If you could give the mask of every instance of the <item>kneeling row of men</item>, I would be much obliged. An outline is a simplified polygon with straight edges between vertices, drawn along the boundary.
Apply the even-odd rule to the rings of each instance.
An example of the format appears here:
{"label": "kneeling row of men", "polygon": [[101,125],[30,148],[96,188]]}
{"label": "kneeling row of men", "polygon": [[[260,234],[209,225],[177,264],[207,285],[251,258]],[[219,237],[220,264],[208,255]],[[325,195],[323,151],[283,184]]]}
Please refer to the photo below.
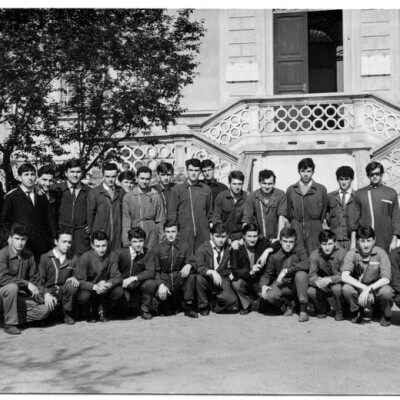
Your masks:
{"label": "kneeling row of men", "polygon": [[354,324],[371,318],[372,307],[381,313],[381,326],[389,326],[393,301],[400,304],[400,277],[400,248],[391,252],[392,267],[387,253],[375,245],[375,231],[370,227],[361,227],[357,232],[357,247],[347,252],[336,244],[335,234],[329,230],[321,231],[319,248],[308,257],[305,248],[296,245],[297,234],[293,228],[285,227],[280,231],[280,240],[274,242],[259,236],[258,227],[250,223],[244,226],[242,242],[231,249],[227,243],[227,229],[223,223],[216,223],[211,230],[211,240],[204,242],[193,255],[187,244],[179,240],[179,227],[175,224],[165,225],[165,240],[150,251],[144,247],[146,233],[138,226],[129,231],[130,247],[109,252],[109,239],[103,231],[93,232],[91,239],[91,249],[78,258],[67,259],[73,235],[66,229],[58,231],[54,249],[42,256],[37,269],[32,253],[24,247],[28,238],[25,226],[16,224],[12,227],[7,246],[0,251],[0,299],[4,317],[4,331],[10,334],[20,334],[19,324],[59,317],[67,324],[74,324],[76,316],[80,314],[89,322],[108,322],[111,310],[118,311],[120,316],[132,316],[140,314],[144,319],[151,319],[153,314],[172,315],[182,310],[189,317],[208,316],[211,310],[217,313],[238,313],[245,315],[252,311],[272,311],[289,316],[293,315],[295,306],[299,306],[299,322],[308,321],[308,301],[313,302],[318,318],[325,318],[333,305],[336,321],[344,320],[345,310]]}

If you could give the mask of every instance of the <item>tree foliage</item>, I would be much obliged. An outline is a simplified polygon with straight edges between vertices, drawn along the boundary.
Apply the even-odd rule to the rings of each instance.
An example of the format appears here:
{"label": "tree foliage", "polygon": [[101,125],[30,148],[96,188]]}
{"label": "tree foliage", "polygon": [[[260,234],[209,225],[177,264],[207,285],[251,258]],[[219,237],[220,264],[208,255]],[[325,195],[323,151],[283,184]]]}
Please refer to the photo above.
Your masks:
{"label": "tree foliage", "polygon": [[[201,21],[194,21],[191,16],[192,11],[185,9],[172,12],[162,9],[44,9],[30,10],[0,10],[1,56],[5,65],[0,72],[0,122],[10,125],[10,133],[0,145],[0,150],[3,154],[3,167],[7,170],[7,158],[15,151],[29,153],[41,160],[50,155],[44,151],[45,147],[51,149],[51,154],[59,155],[68,151],[73,143],[88,170],[103,159],[106,152],[123,140],[131,139],[138,131],[149,132],[153,126],[160,126],[165,130],[183,110],[180,105],[182,88],[193,81],[197,64],[196,59],[204,29]],[[65,103],[58,102],[60,91],[64,91]],[[61,80],[65,87],[61,88],[55,84]]]}

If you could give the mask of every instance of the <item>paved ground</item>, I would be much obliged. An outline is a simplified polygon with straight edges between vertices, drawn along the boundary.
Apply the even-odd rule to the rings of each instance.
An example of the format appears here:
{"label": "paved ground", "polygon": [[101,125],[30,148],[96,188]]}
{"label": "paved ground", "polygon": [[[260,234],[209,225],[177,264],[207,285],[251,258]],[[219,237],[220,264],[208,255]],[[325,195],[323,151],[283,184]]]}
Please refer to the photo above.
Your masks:
{"label": "paved ground", "polygon": [[253,313],[246,316],[213,314],[195,320],[179,315],[165,318],[157,317],[150,321],[139,319],[90,324],[83,321],[73,326],[59,325],[47,328],[30,328],[15,338],[0,331],[1,370],[0,393],[147,393],[204,394],[400,394],[400,382],[398,370],[400,349],[400,311],[394,311],[394,324],[388,328],[382,328],[377,321],[361,326],[353,325],[349,321],[337,322],[330,318],[323,320],[312,319],[307,323],[297,323],[297,317],[269,316]]}

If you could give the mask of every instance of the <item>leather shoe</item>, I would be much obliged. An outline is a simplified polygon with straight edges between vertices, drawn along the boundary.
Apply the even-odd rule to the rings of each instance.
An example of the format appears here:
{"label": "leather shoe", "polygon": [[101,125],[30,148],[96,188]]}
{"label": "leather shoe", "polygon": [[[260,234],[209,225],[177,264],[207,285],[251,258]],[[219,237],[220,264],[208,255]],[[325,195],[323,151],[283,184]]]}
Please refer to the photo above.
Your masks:
{"label": "leather shoe", "polygon": [[75,320],[70,316],[67,314],[65,314],[64,317],[64,323],[70,325],[71,325],[75,324]]}
{"label": "leather shoe", "polygon": [[249,309],[243,310],[245,309],[241,309],[239,312],[240,315],[246,315],[250,313],[250,310]]}
{"label": "leather shoe", "polygon": [[381,326],[386,327],[390,326],[391,325],[391,321],[390,318],[389,318],[382,316],[380,323]]}
{"label": "leather shoe", "polygon": [[344,319],[343,313],[341,312],[336,312],[335,315],[335,321],[343,321]]}
{"label": "leather shoe", "polygon": [[99,313],[99,321],[102,322],[109,322],[109,319],[104,312],[100,312],[102,313]]}
{"label": "leather shoe", "polygon": [[208,316],[210,314],[210,310],[208,309],[203,309],[205,310],[201,310],[200,313],[201,316]]}
{"label": "leather shoe", "polygon": [[287,306],[285,311],[283,315],[286,316],[293,316],[294,312],[294,305],[291,303],[290,302]]}
{"label": "leather shoe", "polygon": [[328,318],[327,317],[328,314],[326,313],[320,313],[322,314],[317,314],[317,318],[320,319]]}
{"label": "leather shoe", "polygon": [[356,324],[361,324],[362,322],[362,316],[360,312],[358,311],[354,312],[351,312],[350,315],[350,319],[351,323]]}
{"label": "leather shoe", "polygon": [[9,334],[14,335],[21,334],[21,332],[19,328],[17,326],[5,324],[4,327],[4,331]]}
{"label": "leather shoe", "polygon": [[299,315],[298,321],[301,322],[305,322],[309,321],[309,317],[307,312],[303,311],[301,311]]}
{"label": "leather shoe", "polygon": [[196,312],[193,310],[188,310],[184,312],[185,316],[187,316],[191,318],[197,318],[199,317],[197,312]]}
{"label": "leather shoe", "polygon": [[150,320],[154,317],[151,314],[151,313],[146,312],[142,311],[141,314],[141,318],[146,320]]}

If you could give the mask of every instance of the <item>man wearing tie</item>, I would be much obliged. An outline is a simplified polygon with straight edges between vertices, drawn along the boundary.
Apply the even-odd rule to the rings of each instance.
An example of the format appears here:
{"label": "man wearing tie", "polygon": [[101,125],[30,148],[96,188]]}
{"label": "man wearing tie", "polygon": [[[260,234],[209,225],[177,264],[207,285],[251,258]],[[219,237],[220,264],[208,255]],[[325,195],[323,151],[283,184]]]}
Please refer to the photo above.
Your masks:
{"label": "man wearing tie", "polygon": [[337,181],[340,188],[328,194],[326,221],[331,230],[335,233],[337,243],[346,250],[350,249],[352,234],[349,223],[349,221],[354,220],[356,213],[354,198],[354,193],[351,186],[354,178],[354,170],[348,166],[342,166],[337,169],[336,173]]}
{"label": "man wearing tie", "polygon": [[45,196],[35,192],[34,187],[36,179],[36,171],[34,166],[29,163],[24,163],[17,169],[21,184],[6,195],[4,205],[2,212],[1,220],[4,231],[9,233],[12,226],[17,223],[25,226],[29,237],[26,246],[34,255],[37,262],[41,255],[49,251],[53,246],[53,242],[55,235],[55,222],[48,202]]}

